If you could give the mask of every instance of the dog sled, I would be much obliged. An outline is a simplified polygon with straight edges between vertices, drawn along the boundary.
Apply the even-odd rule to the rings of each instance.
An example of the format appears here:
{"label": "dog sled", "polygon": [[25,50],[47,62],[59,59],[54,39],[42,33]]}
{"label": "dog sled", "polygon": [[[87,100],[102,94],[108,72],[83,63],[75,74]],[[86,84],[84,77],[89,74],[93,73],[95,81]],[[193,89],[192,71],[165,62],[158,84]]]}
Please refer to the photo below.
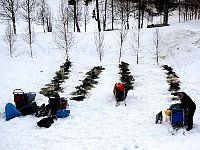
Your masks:
{"label": "dog sled", "polygon": [[170,122],[171,120],[172,131],[172,135],[176,134],[174,133],[176,132],[181,129],[182,129],[182,132],[185,136],[185,124],[186,126],[185,119],[185,113],[184,109],[172,109],[171,112],[171,118]]}
{"label": "dog sled", "polygon": [[173,135],[180,130],[182,130],[182,132],[185,136],[185,130],[186,122],[185,115],[185,111],[182,107],[181,104],[172,104],[169,109],[162,111],[159,112],[156,116],[156,118],[155,123],[158,124],[164,124],[169,122],[169,124],[170,124],[172,128],[171,133]]}

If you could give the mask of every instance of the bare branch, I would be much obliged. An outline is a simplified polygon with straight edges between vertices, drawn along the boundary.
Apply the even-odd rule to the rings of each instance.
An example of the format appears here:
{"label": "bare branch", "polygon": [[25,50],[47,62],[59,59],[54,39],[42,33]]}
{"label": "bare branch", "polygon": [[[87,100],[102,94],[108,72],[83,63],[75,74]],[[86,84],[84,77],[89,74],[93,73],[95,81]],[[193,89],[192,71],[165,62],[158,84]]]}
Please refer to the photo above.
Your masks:
{"label": "bare branch", "polygon": [[72,32],[68,32],[68,17],[66,13],[67,7],[63,1],[61,1],[61,4],[59,9],[59,13],[56,23],[55,28],[53,33],[54,37],[55,40],[54,40],[56,44],[58,47],[59,48],[65,51],[66,59],[69,59],[69,55],[68,53],[70,49],[74,44],[74,36]]}
{"label": "bare branch", "polygon": [[120,39],[119,44],[119,49],[120,47],[119,52],[119,64],[121,62],[122,52],[123,46],[127,38],[128,30],[123,28],[123,24],[121,28],[117,33],[119,37],[119,41]]}
{"label": "bare branch", "polygon": [[18,14],[19,7],[19,3],[18,0],[0,0],[0,15],[1,19],[6,20],[10,20],[12,21],[14,34],[16,34],[16,18]]}
{"label": "bare branch", "polygon": [[159,64],[160,50],[161,39],[161,35],[159,31],[159,28],[156,28],[153,34],[153,42],[155,47],[156,53],[156,60],[157,64]]}
{"label": "bare branch", "polygon": [[9,51],[10,57],[12,57],[16,49],[15,49],[14,45],[16,41],[16,37],[17,39],[16,35],[15,35],[11,25],[10,21],[8,21],[8,25],[5,32],[4,39],[4,40],[7,45],[7,47]]}
{"label": "bare branch", "polygon": [[102,61],[104,54],[104,36],[103,32],[95,32],[94,34],[96,49],[99,56],[100,61]]}
{"label": "bare branch", "polygon": [[132,47],[134,51],[136,56],[136,61],[138,65],[139,62],[139,54],[141,50],[140,49],[140,43],[141,45],[140,38],[141,36],[140,29],[135,29],[137,30],[133,30],[131,33],[131,47]]}

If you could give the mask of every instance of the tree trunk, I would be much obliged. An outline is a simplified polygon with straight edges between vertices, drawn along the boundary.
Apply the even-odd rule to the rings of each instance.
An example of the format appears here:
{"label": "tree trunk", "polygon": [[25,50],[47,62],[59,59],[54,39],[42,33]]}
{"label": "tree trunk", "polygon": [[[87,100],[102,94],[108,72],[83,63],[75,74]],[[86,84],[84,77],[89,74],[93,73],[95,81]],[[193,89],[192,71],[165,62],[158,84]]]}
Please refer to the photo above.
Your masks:
{"label": "tree trunk", "polygon": [[76,2],[75,0],[74,7],[74,32],[76,32]]}
{"label": "tree trunk", "polygon": [[76,22],[77,32],[81,32],[80,29],[78,22],[78,18],[76,16]]}
{"label": "tree trunk", "polygon": [[105,8],[104,12],[105,11],[103,25],[103,30],[105,31],[106,30],[106,26],[107,14],[107,0],[105,0],[105,6],[104,10]]}
{"label": "tree trunk", "polygon": [[99,7],[98,0],[96,0],[96,4],[97,16],[98,30],[100,33],[101,31],[100,19],[99,14]]}
{"label": "tree trunk", "polygon": [[127,13],[126,18],[127,29],[129,29],[129,23],[130,9],[130,1],[129,0],[125,2],[127,2],[127,9],[126,7],[127,11],[126,9]]}
{"label": "tree trunk", "polygon": [[86,24],[87,20],[85,16],[84,21],[85,31],[86,33],[86,29],[87,23]]}
{"label": "tree trunk", "polygon": [[141,21],[142,19],[141,28],[143,28],[144,18],[145,6],[145,0],[143,0],[142,3],[142,17]]}
{"label": "tree trunk", "polygon": [[185,0],[185,10],[184,21],[187,21],[188,11],[187,1]]}
{"label": "tree trunk", "polygon": [[137,64],[139,64],[139,55],[140,41],[140,29],[138,29],[138,33],[137,42]]}
{"label": "tree trunk", "polygon": [[32,59],[33,58],[32,47],[32,37],[31,24],[31,19],[29,18],[28,26],[29,34],[29,43],[31,54]]}
{"label": "tree trunk", "polygon": [[124,12],[123,1],[121,1],[121,19],[122,23],[121,21],[121,27],[123,27],[124,16]]}
{"label": "tree trunk", "polygon": [[14,33],[16,36],[16,18],[14,17],[12,18],[13,28]]}
{"label": "tree trunk", "polygon": [[13,2],[11,7],[13,8],[11,8],[12,14],[11,20],[12,20],[13,25],[13,29],[15,36],[16,34],[16,19],[14,9],[14,5]]}
{"label": "tree trunk", "polygon": [[74,6],[75,8],[75,20],[77,31],[78,32],[80,32],[80,29],[78,21],[77,8],[77,1],[76,1]]}
{"label": "tree trunk", "polygon": [[114,2],[113,1],[115,0],[111,0],[111,4],[112,12],[112,30],[114,30]]}
{"label": "tree trunk", "polygon": [[164,11],[163,24],[164,26],[168,25],[168,13],[169,5],[168,7],[169,3],[169,0],[164,0]]}
{"label": "tree trunk", "polygon": [[31,24],[31,20],[30,7],[30,2],[29,0],[27,6],[29,7],[27,8],[28,14],[28,28],[29,32],[28,30],[29,36],[29,43],[31,54],[32,59],[33,58],[32,45],[32,37]]}
{"label": "tree trunk", "polygon": [[181,13],[180,4],[180,0],[179,1],[179,23],[181,22],[180,18],[181,20]]}
{"label": "tree trunk", "polygon": [[139,9],[138,14],[138,29],[140,29],[140,26],[141,22],[140,24],[141,14],[141,0],[139,0],[139,4],[138,9]]}

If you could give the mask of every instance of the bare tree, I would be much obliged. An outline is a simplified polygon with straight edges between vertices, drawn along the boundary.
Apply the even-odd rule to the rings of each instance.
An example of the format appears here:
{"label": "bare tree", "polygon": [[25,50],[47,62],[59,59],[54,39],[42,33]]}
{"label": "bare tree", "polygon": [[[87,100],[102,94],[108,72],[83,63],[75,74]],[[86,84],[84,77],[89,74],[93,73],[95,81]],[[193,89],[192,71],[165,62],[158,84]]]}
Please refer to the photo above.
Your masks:
{"label": "bare tree", "polygon": [[114,30],[114,0],[111,0],[111,18],[112,22],[111,20],[112,26],[112,30]]}
{"label": "bare tree", "polygon": [[141,36],[140,29],[136,29],[137,33],[133,31],[135,30],[132,30],[131,35],[131,46],[133,49],[136,55],[136,61],[138,65],[139,63],[139,52],[141,51],[140,48],[141,41],[140,40]]}
{"label": "bare tree", "polygon": [[50,10],[46,18],[46,26],[47,32],[52,32],[53,20],[53,18]]}
{"label": "bare tree", "polygon": [[77,9],[75,10],[74,11],[74,17],[77,30],[77,32],[81,32],[80,27],[81,22],[83,21],[82,18],[82,0],[76,0],[76,7],[73,7]]}
{"label": "bare tree", "polygon": [[107,30],[106,29],[107,17],[107,0],[105,0],[104,5],[104,10],[103,23],[103,31]]}
{"label": "bare tree", "polygon": [[85,5],[84,8],[84,21],[85,31],[86,33],[86,27],[89,22],[90,18],[89,14],[89,10],[88,5]]}
{"label": "bare tree", "polygon": [[16,49],[15,49],[14,45],[16,41],[16,35],[15,35],[10,22],[9,20],[8,23],[5,33],[4,37],[4,41],[6,42],[8,50],[9,50],[10,57],[12,57],[14,52],[15,52]]}
{"label": "bare tree", "polygon": [[115,14],[115,19],[116,17],[115,21],[116,19],[115,23],[118,19],[121,23],[122,24],[124,24],[126,29],[129,29],[130,28],[129,21],[132,14],[135,9],[134,10],[135,6],[135,5],[133,1],[127,0],[117,0],[115,3],[115,10],[114,8]]}
{"label": "bare tree", "polygon": [[123,28],[123,27],[118,31],[117,35],[118,34],[120,42],[119,40],[119,49],[120,47],[119,52],[119,64],[121,62],[122,52],[123,47],[125,42],[127,38],[127,36],[128,30]]}
{"label": "bare tree", "polygon": [[100,16],[99,12],[100,14],[99,7],[99,0],[96,0],[96,6],[97,18],[96,16],[98,27],[98,31],[101,32],[101,25]]}
{"label": "bare tree", "polygon": [[18,14],[19,7],[19,3],[18,0],[0,0],[0,15],[3,19],[7,20],[11,20],[12,21],[14,34],[16,34],[16,17]]}
{"label": "bare tree", "polygon": [[33,43],[34,43],[36,38],[35,33],[33,28],[32,27],[30,32],[29,30],[29,26],[28,26],[24,29],[24,33],[22,35],[22,39],[29,45],[30,51],[30,55],[32,59],[33,57]]}
{"label": "bare tree", "polygon": [[94,32],[95,43],[97,52],[99,56],[100,61],[102,61],[104,54],[104,36],[103,32],[96,32],[95,34]]}
{"label": "bare tree", "polygon": [[81,32],[80,29],[79,23],[81,22],[82,8],[82,1],[78,0],[70,0],[69,3],[70,1],[69,6],[69,19],[71,19],[72,17],[74,24],[74,31],[75,33],[77,29],[77,32]]}
{"label": "bare tree", "polygon": [[127,0],[124,2],[126,3],[125,6],[126,20],[126,24],[128,30],[129,28],[129,20],[131,11],[130,8],[131,10],[130,6],[130,2],[131,1]]}
{"label": "bare tree", "polygon": [[32,22],[34,21],[35,17],[34,15],[36,6],[36,0],[24,0],[21,5],[22,11],[21,16],[22,14],[22,16],[26,23],[27,21],[28,25],[28,26],[26,30],[25,29],[26,34],[25,32],[23,39],[28,43],[30,48],[31,56],[33,58],[32,44],[34,43],[35,39],[34,30],[32,28]]}
{"label": "bare tree", "polygon": [[48,32],[51,32],[52,30],[52,26],[51,13],[48,3],[47,4],[46,0],[39,0],[37,10],[38,8],[37,19],[37,23],[42,25],[43,27],[44,34],[46,32],[46,28]]}
{"label": "bare tree", "polygon": [[160,49],[161,41],[161,35],[159,29],[160,28],[156,28],[153,34],[153,42],[155,47],[156,53],[156,61],[159,66]]}
{"label": "bare tree", "polygon": [[164,12],[163,21],[163,25],[166,25],[164,26],[168,25],[168,21],[169,7],[169,0],[164,0]]}
{"label": "bare tree", "polygon": [[61,50],[65,51],[65,55],[67,60],[69,59],[69,52],[70,48],[74,45],[74,34],[73,36],[72,32],[68,32],[68,24],[67,26],[68,22],[66,12],[67,5],[66,4],[64,0],[61,0],[61,4],[59,8],[59,13],[56,23],[55,28],[53,32],[54,37],[56,45],[59,47],[57,48],[63,49]]}
{"label": "bare tree", "polygon": [[118,6],[119,16],[120,14],[119,18],[120,16],[121,26],[124,26],[125,22],[125,0],[121,0],[117,3]]}

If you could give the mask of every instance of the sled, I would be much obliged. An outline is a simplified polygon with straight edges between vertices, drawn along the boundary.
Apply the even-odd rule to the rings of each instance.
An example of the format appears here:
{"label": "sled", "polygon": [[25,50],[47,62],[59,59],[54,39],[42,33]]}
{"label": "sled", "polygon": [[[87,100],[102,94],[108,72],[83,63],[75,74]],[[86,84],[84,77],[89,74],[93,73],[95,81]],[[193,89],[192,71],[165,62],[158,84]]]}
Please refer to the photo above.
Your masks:
{"label": "sled", "polygon": [[182,132],[185,136],[185,121],[184,110],[182,109],[172,109],[171,112],[171,121],[172,131],[172,135],[176,134],[174,133],[181,129],[184,131]]}

